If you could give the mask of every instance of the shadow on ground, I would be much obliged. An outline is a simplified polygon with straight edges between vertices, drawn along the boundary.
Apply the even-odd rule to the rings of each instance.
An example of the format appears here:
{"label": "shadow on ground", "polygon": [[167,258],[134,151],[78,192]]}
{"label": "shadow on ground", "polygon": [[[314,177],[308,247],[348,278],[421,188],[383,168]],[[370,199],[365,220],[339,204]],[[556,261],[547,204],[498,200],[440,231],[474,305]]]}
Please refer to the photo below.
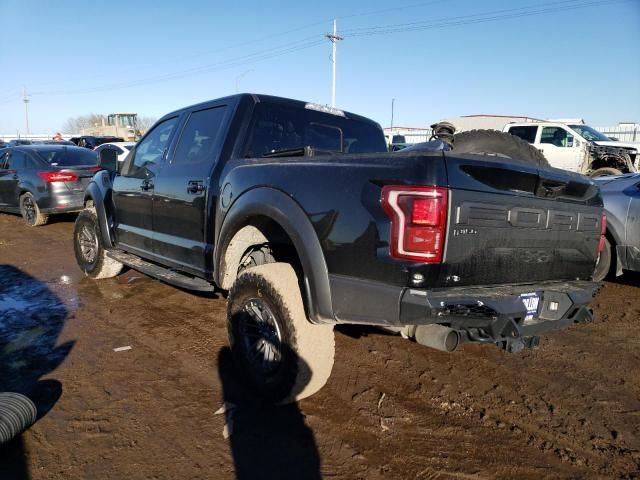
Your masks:
{"label": "shadow on ground", "polygon": [[220,353],[218,359],[219,374],[222,383],[224,403],[227,407],[226,418],[230,434],[229,441],[231,447],[237,480],[272,479],[299,479],[312,480],[321,479],[320,459],[313,431],[305,424],[305,418],[297,403],[281,406],[271,405],[262,401],[240,381],[233,365],[231,350],[225,347]]}
{"label": "shadow on ground", "polygon": [[[56,369],[68,355],[73,346],[73,342],[56,345],[68,313],[61,300],[47,288],[45,284],[12,266],[0,265],[0,391],[9,391],[21,393],[30,398],[36,405],[39,419],[48,413],[63,393],[61,382],[51,378],[41,379]],[[0,445],[0,479],[22,479],[29,478],[23,439],[19,437],[4,445]]]}

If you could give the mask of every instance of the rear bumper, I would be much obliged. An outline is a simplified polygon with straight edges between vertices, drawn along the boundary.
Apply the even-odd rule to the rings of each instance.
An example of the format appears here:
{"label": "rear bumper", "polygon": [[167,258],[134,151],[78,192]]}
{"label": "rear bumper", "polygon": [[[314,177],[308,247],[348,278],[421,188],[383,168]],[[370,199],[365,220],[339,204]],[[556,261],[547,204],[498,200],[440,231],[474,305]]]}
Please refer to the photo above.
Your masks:
{"label": "rear bumper", "polygon": [[[599,287],[599,283],[587,281],[567,281],[565,282],[546,282],[531,284],[468,288],[455,288],[438,291],[407,289],[403,292],[400,302],[400,324],[405,325],[443,324],[458,331],[463,341],[503,344],[504,348],[516,348],[526,343],[530,337],[535,337],[547,331],[565,328],[574,323],[589,323],[593,318],[589,303]],[[527,310],[522,296],[538,299],[536,310]]]}
{"label": "rear bumper", "polygon": [[84,207],[84,192],[59,192],[47,195],[44,195],[36,201],[42,213],[46,214],[50,214],[81,211]]}
{"label": "rear bumper", "polygon": [[[556,281],[480,287],[459,287],[434,290],[408,288],[336,275],[330,275],[334,314],[338,323],[355,323],[377,325],[404,331],[410,337],[416,326],[434,324],[444,325],[458,332],[461,341],[471,341],[498,344],[508,349],[513,350],[525,345],[530,339],[550,330],[562,329],[574,323],[585,323],[593,320],[589,304],[600,284],[589,281]],[[522,295],[538,298],[536,312],[527,311]]]}

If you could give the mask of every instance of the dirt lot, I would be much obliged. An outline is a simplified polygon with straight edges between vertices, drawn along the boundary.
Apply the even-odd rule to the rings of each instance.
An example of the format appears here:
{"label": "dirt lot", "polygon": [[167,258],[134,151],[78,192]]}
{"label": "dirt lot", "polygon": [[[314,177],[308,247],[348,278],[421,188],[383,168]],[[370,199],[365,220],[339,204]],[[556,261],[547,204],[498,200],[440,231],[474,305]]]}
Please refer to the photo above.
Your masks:
{"label": "dirt lot", "polygon": [[[348,328],[336,333],[337,355],[332,377],[322,391],[294,407],[264,408],[244,396],[231,379],[226,343],[225,298],[198,296],[168,286],[130,271],[113,280],[93,281],[82,277],[74,263],[71,240],[73,217],[63,217],[44,227],[28,230],[16,216],[0,215],[0,390],[9,388],[31,394],[43,415],[23,437],[0,449],[0,479],[184,479],[323,478],[347,479],[640,478],[640,276],[605,285],[594,302],[596,321],[546,336],[538,349],[510,355],[490,346],[466,345],[454,354],[445,354],[375,330]],[[238,406],[227,414],[214,414],[226,400]],[[233,434],[227,440],[222,432],[227,422]],[[130,350],[113,352],[121,346],[131,346]]]}

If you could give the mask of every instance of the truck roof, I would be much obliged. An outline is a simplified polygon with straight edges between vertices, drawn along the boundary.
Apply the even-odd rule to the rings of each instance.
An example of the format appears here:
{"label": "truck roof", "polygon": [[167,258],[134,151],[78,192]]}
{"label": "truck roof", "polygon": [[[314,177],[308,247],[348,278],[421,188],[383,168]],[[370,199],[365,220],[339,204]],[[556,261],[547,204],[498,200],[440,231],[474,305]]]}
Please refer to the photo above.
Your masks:
{"label": "truck roof", "polygon": [[379,126],[379,124],[373,120],[353,113],[338,109],[334,109],[324,105],[287,98],[262,94],[247,93],[238,94],[217,98],[178,109],[163,116],[160,120],[170,116],[195,107],[204,107],[213,102],[225,101],[237,103],[244,99],[250,99],[255,104],[263,102],[268,103],[287,104],[299,108],[304,108],[310,105],[316,106],[318,110],[330,114],[331,109],[342,113],[346,118],[374,124]]}

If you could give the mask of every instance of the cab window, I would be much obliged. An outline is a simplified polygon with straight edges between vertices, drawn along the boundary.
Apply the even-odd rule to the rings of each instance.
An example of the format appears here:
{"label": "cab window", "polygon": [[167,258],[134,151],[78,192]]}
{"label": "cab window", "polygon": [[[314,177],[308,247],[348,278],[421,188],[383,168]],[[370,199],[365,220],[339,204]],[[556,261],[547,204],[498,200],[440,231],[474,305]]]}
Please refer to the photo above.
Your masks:
{"label": "cab window", "polygon": [[135,176],[141,168],[151,168],[162,161],[169,145],[172,135],[176,128],[178,123],[178,117],[173,117],[162,122],[155,127],[136,147],[133,158],[126,169],[128,176]]}
{"label": "cab window", "polygon": [[518,137],[527,142],[533,144],[535,140],[538,127],[536,126],[514,126],[509,128],[508,133]]}
{"label": "cab window", "polygon": [[551,144],[562,148],[573,147],[574,141],[574,137],[564,129],[560,127],[544,127],[542,130],[540,143]]}
{"label": "cab window", "polygon": [[209,109],[193,112],[190,116],[182,132],[173,158],[172,163],[177,164],[197,164],[208,163],[212,161],[216,158],[220,141],[219,137],[223,124],[226,107],[222,106]]}

